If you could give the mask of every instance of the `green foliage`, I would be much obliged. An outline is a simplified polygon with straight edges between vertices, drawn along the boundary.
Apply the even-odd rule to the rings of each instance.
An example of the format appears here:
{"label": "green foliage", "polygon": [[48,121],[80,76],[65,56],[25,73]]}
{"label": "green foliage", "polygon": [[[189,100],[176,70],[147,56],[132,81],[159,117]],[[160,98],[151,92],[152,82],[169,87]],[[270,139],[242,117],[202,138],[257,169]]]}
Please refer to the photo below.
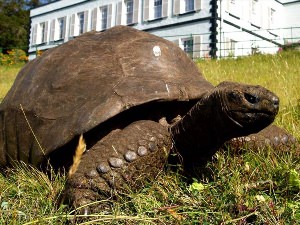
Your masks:
{"label": "green foliage", "polygon": [[6,0],[4,1],[0,1],[0,52],[5,53],[9,50],[16,48],[19,48],[27,52],[28,47],[28,43],[30,27],[30,23],[29,10],[34,7],[50,1],[24,0]]}
{"label": "green foliage", "polygon": [[[291,148],[289,152],[276,152],[272,149],[267,148],[256,151],[249,150],[239,154],[229,149],[225,149],[218,152],[204,170],[199,171],[199,176],[190,181],[175,170],[168,167],[158,176],[153,184],[147,184],[142,190],[120,197],[118,202],[110,200],[112,208],[109,212],[101,212],[87,216],[83,216],[88,222],[82,224],[204,224],[236,224],[240,225],[253,224],[268,224],[273,225],[298,224],[300,219],[300,164],[299,151]],[[225,80],[264,85],[279,95],[281,102],[280,114],[275,122],[279,125],[285,127],[299,139],[300,135],[300,81],[299,52],[283,52],[278,55],[258,55],[235,59],[219,60],[202,60],[198,64],[208,80],[215,84]],[[22,164],[16,168],[5,172],[5,176],[0,174],[0,224],[61,224],[74,222],[74,216],[72,210],[66,206],[57,204],[64,188],[65,178],[64,174],[58,175],[51,173],[47,176],[32,167]],[[0,66],[0,80],[2,74],[17,72],[16,66],[6,67]],[[11,85],[15,74],[8,79],[0,81]],[[9,76],[4,74],[3,79]]]}
{"label": "green foliage", "polygon": [[25,52],[23,50],[19,49],[14,49],[7,51],[7,54],[0,53],[0,65],[12,65],[17,64],[24,63],[28,61],[28,57],[27,57]]}
{"label": "green foliage", "polygon": [[22,47],[26,51],[28,44],[27,38],[28,40],[29,22],[29,11],[24,9],[25,5],[25,1],[19,1],[13,0],[15,1],[6,1],[2,2],[0,10],[0,47],[3,52],[10,49],[15,48],[18,46]]}

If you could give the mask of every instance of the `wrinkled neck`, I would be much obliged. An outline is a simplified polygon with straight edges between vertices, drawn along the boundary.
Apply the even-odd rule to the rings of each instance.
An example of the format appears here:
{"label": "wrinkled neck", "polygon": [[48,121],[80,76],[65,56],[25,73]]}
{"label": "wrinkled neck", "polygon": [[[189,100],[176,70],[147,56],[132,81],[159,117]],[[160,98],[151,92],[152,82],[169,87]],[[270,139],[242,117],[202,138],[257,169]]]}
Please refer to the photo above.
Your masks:
{"label": "wrinkled neck", "polygon": [[221,104],[219,103],[220,99],[214,94],[208,94],[195,104],[184,117],[170,128],[176,150],[182,157],[184,163],[203,164],[210,160],[212,156],[221,146],[224,142],[231,139],[236,135],[234,129],[231,129],[231,126],[237,126],[223,113]]}

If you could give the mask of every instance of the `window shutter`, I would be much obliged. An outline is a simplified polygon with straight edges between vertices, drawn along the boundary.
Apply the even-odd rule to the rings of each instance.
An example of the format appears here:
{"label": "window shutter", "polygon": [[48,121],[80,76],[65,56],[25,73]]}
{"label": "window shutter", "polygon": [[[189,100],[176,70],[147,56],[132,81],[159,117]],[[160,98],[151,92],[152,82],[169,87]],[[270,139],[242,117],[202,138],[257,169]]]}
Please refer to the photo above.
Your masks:
{"label": "window shutter", "polygon": [[180,13],[180,0],[174,0],[174,1],[173,5],[174,3],[173,8],[173,14],[175,15],[179,15]]}
{"label": "window shutter", "polygon": [[108,7],[108,13],[107,24],[107,28],[110,28],[111,27],[112,13],[112,4],[110,4],[106,7]]}
{"label": "window shutter", "polygon": [[149,0],[144,0],[143,16],[143,21],[148,21],[149,19]]}
{"label": "window shutter", "polygon": [[122,2],[123,1],[117,3],[117,12],[116,25],[121,25],[122,21]]}
{"label": "window shutter", "polygon": [[75,14],[72,14],[71,18],[70,16],[70,29],[69,36],[72,37],[74,36],[75,24]]}
{"label": "window shutter", "polygon": [[90,16],[92,16],[91,23],[91,30],[92,30],[96,31],[97,21],[97,16],[98,8],[94,8],[92,11],[92,15]]}
{"label": "window shutter", "polygon": [[133,13],[133,22],[134,24],[138,23],[139,8],[139,0],[134,0],[133,3],[133,8],[134,6]]}
{"label": "window shutter", "polygon": [[45,43],[46,43],[48,39],[48,21],[46,21],[45,24],[44,36],[44,40],[41,40]]}
{"label": "window shutter", "polygon": [[87,32],[88,26],[88,15],[89,11],[84,11],[84,20],[83,31],[84,33]]}
{"label": "window shutter", "polygon": [[54,18],[51,22],[50,29],[50,36],[49,40],[52,41],[54,41],[55,31],[55,25],[56,21]]}
{"label": "window shutter", "polygon": [[168,0],[163,0],[162,3],[162,17],[168,17]]}
{"label": "window shutter", "polygon": [[200,35],[196,35],[194,36],[193,37],[193,59],[196,59],[201,57],[201,37]]}
{"label": "window shutter", "polygon": [[203,0],[195,0],[194,4],[195,2],[194,7],[194,8],[197,12],[198,11],[201,9],[201,1]]}
{"label": "window shutter", "polygon": [[36,44],[37,34],[37,29],[38,25],[36,23],[32,28],[32,41],[31,45],[35,45]]}

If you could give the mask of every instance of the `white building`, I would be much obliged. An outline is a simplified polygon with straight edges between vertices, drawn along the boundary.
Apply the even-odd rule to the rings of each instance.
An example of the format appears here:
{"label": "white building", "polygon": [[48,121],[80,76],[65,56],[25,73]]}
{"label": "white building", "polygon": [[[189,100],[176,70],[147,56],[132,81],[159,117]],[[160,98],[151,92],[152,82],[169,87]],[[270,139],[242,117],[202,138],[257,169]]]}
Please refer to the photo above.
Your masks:
{"label": "white building", "polygon": [[237,56],[250,54],[254,51],[273,53],[277,51],[279,46],[284,43],[284,38],[289,38],[289,32],[281,28],[286,27],[286,23],[296,26],[300,23],[299,19],[300,1],[274,0],[60,0],[31,10],[30,14],[31,20],[31,28],[29,50],[29,59],[35,58],[38,50],[43,51],[68,41],[85,32],[93,30],[102,31],[117,25],[127,25],[165,38],[175,42],[194,58],[205,57],[221,57],[231,55]]}

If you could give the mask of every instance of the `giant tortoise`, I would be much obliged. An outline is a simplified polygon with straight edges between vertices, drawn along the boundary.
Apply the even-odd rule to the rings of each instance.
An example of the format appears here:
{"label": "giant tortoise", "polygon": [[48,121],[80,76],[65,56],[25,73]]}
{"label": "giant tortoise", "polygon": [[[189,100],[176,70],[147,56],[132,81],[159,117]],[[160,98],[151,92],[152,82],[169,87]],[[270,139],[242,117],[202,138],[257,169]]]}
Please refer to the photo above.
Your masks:
{"label": "giant tortoise", "polygon": [[[131,188],[139,188],[145,180],[153,180],[166,163],[169,153],[173,151],[179,154],[185,169],[202,165],[227,141],[233,138],[258,132],[272,123],[278,111],[279,101],[277,96],[263,87],[224,81],[215,87],[203,77],[192,60],[175,44],[160,37],[125,26],[118,26],[103,32],[88,32],[66,43],[47,51],[37,58],[27,63],[18,75],[12,87],[0,106],[0,163],[2,167],[12,165],[14,161],[22,161],[42,168],[50,162],[54,168],[73,168],[67,183],[66,195],[75,207],[101,198],[113,190],[121,192]],[[85,138],[86,150],[82,156],[75,151],[81,134]],[[73,157],[77,162],[77,167],[73,167]],[[274,126],[267,129],[280,129]]]}

